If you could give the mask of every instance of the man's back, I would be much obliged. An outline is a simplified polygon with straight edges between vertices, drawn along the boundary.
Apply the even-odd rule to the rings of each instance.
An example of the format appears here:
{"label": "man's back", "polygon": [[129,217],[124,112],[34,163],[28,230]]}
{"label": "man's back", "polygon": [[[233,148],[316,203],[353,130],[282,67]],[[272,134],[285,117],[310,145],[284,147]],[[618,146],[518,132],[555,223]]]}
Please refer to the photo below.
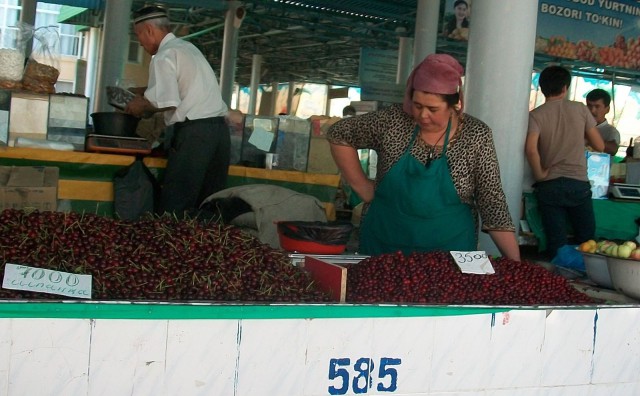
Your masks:
{"label": "man's back", "polygon": [[586,129],[595,126],[595,121],[584,104],[578,102],[565,100],[553,100],[547,102],[530,112],[529,130],[540,133],[538,143],[542,168],[549,169],[547,180],[559,177],[567,177],[580,180],[587,180],[584,139]]}

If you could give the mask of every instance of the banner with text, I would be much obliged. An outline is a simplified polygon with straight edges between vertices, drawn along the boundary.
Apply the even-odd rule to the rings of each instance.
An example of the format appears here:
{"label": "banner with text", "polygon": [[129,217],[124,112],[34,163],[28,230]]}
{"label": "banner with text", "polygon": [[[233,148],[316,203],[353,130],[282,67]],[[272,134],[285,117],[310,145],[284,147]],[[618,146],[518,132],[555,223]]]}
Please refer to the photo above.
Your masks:
{"label": "banner with text", "polygon": [[405,84],[396,84],[396,80],[398,60],[398,51],[394,50],[383,50],[371,48],[362,48],[360,56],[359,76],[361,91],[361,99],[367,101],[377,101],[391,103],[401,103],[403,99]]}
{"label": "banner with text", "polygon": [[547,0],[539,2],[539,9],[537,27],[536,52],[553,56],[579,60],[609,66],[630,69],[640,69],[640,2],[633,0]]}

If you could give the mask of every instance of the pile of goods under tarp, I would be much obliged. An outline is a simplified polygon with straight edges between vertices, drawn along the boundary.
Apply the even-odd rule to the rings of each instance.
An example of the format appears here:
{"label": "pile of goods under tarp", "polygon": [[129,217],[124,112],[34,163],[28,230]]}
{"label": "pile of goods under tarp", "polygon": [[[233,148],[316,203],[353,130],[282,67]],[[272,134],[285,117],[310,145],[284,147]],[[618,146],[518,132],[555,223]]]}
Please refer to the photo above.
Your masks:
{"label": "pile of goods under tarp", "polygon": [[[239,228],[212,223],[207,224],[193,220],[178,220],[169,216],[153,217],[133,222],[88,214],[53,212],[30,212],[8,209],[0,213],[0,258],[2,262],[2,276],[6,263],[16,264],[76,274],[92,275],[92,298],[96,300],[159,300],[170,301],[183,300],[270,302],[320,302],[329,300],[325,294],[317,290],[313,281],[306,272],[292,265],[287,255],[262,243],[255,237],[242,232]],[[6,289],[0,290],[0,298],[16,298],[33,299],[48,298],[61,299],[58,295]]]}
{"label": "pile of goods under tarp", "polygon": [[399,252],[395,254],[386,254],[367,258],[354,265],[350,265],[348,271],[346,300],[350,302],[407,303],[460,305],[563,305],[592,304],[596,301],[572,287],[565,278],[549,271],[542,266],[525,261],[519,262],[504,258],[490,259],[496,274],[482,275],[462,273],[450,254],[445,252],[416,253],[406,256]]}

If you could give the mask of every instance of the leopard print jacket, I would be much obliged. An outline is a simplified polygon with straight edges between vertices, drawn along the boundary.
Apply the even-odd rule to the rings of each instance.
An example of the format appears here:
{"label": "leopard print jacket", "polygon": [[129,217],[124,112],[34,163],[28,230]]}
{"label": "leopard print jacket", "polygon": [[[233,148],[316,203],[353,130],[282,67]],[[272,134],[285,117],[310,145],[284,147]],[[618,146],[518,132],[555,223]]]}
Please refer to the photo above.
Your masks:
{"label": "leopard print jacket", "polygon": [[[448,164],[458,194],[462,202],[470,205],[473,210],[474,218],[481,217],[483,231],[499,230],[504,231],[515,231],[501,183],[499,167],[491,130],[485,123],[474,117],[464,113],[459,115],[459,125],[456,131],[451,133],[447,151]],[[378,155],[376,182],[377,185],[389,170],[402,156],[410,142],[416,125],[412,117],[402,110],[402,105],[393,105],[385,109],[341,120],[331,126],[327,136],[329,142],[340,145],[346,145],[359,149],[374,149]],[[428,160],[428,148],[418,137],[410,153],[417,159],[425,164]]]}

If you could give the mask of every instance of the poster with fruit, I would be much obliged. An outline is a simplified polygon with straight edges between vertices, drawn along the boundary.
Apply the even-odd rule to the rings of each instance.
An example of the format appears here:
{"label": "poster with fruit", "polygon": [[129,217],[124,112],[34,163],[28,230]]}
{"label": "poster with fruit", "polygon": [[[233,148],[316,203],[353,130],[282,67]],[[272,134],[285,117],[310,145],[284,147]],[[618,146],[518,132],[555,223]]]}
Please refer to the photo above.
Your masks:
{"label": "poster with fruit", "polygon": [[640,68],[640,2],[633,0],[549,0],[539,2],[537,28],[536,53],[577,60],[613,67],[636,70]]}

